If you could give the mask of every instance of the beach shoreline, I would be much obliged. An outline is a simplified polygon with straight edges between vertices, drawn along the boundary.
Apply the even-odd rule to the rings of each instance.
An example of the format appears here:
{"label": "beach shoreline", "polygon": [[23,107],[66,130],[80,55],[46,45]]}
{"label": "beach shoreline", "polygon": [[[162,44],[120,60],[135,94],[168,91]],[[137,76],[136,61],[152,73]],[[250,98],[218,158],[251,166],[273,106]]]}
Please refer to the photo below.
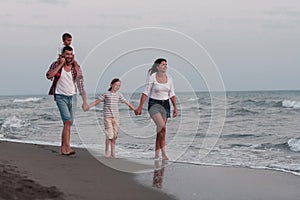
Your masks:
{"label": "beach shoreline", "polygon": [[[76,149],[76,156],[64,156],[59,154],[59,147],[43,145],[26,144],[22,143],[5,142],[0,141],[0,162],[1,176],[7,175],[7,181],[1,178],[2,185],[0,189],[0,200],[19,199],[26,200],[35,199],[81,200],[106,199],[174,199],[174,198],[162,192],[142,185],[135,181],[132,174],[117,171],[106,166],[91,156],[87,150],[83,149]],[[24,189],[29,188],[21,181],[35,183],[28,187],[32,188],[29,192]],[[33,193],[28,198],[24,195],[27,193]],[[45,190],[43,195],[39,194],[41,189]],[[16,176],[17,181],[10,181]],[[3,191],[11,191],[10,195]],[[16,191],[20,191],[20,194],[17,195]],[[6,187],[2,187],[5,183]]]}
{"label": "beach shoreline", "polygon": [[[57,199],[61,200],[70,199],[74,200],[79,199],[83,200],[88,199],[181,199],[193,200],[195,199],[238,200],[251,200],[255,199],[270,200],[295,200],[300,199],[300,177],[292,174],[273,170],[215,166],[199,165],[158,161],[151,161],[153,170],[148,167],[148,172],[135,174],[122,172],[109,167],[108,163],[120,166],[125,166],[129,168],[136,165],[130,161],[122,158],[118,159],[108,159],[104,164],[95,158],[85,149],[76,148],[76,156],[62,156],[59,152],[59,147],[53,146],[6,142],[0,141],[0,172],[1,177],[6,176],[7,180],[4,184],[11,189],[4,188],[3,183],[0,189],[0,200],[5,199],[19,199],[10,195],[6,191],[17,194],[14,190],[25,193],[32,193],[33,197],[40,199]],[[28,197],[27,199],[23,196],[22,200],[33,199]],[[33,189],[28,192],[28,188]]]}

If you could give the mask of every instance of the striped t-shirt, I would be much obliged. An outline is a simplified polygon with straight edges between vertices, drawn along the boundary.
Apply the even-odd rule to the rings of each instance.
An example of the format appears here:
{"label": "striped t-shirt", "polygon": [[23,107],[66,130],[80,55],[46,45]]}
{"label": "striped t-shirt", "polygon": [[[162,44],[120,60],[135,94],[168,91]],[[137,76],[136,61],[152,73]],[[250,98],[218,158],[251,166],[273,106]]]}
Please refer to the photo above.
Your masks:
{"label": "striped t-shirt", "polygon": [[118,118],[119,116],[119,111],[118,104],[119,102],[126,103],[127,101],[122,94],[118,92],[116,93],[112,93],[111,91],[107,91],[98,98],[104,102],[103,107],[103,113],[104,117],[109,117]]}

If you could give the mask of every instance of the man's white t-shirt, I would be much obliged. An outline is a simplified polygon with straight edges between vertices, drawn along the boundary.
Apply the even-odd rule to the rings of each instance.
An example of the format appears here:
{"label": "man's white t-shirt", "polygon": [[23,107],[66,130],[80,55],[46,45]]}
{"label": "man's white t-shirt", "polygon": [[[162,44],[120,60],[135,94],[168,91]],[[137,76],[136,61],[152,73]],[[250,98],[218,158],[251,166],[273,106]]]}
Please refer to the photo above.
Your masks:
{"label": "man's white t-shirt", "polygon": [[56,87],[55,94],[60,94],[68,96],[72,96],[72,95],[76,94],[76,90],[75,85],[73,79],[72,72],[66,72],[63,67],[61,73],[59,80],[58,78],[58,81]]}

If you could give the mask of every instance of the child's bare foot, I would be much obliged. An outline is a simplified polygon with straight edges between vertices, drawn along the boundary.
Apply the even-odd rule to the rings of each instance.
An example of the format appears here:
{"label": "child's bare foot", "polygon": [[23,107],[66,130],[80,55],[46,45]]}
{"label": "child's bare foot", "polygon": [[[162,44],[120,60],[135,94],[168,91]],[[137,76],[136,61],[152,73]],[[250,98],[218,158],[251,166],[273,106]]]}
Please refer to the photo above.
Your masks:
{"label": "child's bare foot", "polygon": [[105,158],[110,158],[110,156],[109,152],[105,152]]}

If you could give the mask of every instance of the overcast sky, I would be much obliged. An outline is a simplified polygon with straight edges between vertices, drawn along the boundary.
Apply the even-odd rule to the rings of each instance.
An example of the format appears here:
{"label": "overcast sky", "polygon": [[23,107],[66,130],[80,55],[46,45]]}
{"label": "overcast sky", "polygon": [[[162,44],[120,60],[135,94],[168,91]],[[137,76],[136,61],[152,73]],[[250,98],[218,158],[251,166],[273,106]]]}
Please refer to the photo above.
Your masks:
{"label": "overcast sky", "polygon": [[[184,1],[164,0],[153,0],[149,1],[137,0],[118,1],[114,0],[14,0],[0,0],[0,50],[1,64],[0,95],[47,94],[51,82],[45,79],[45,73],[50,63],[56,59],[57,48],[61,43],[61,33],[70,32],[73,36],[73,45],[76,51],[76,58],[81,65],[85,75],[87,92],[91,93],[108,87],[105,83],[116,76],[122,77],[126,80],[122,84],[122,90],[132,92],[132,85],[136,84],[135,80],[127,81],[123,70],[121,74],[116,72],[117,68],[122,62],[126,65],[125,70],[130,70],[138,66],[143,66],[145,70],[133,71],[132,75],[144,79],[146,70],[156,57],[164,56],[168,58],[169,72],[182,77],[175,80],[175,86],[181,90],[185,88],[183,81],[191,80],[191,85],[196,85],[199,78],[199,84],[204,85],[208,77],[189,76],[181,72],[188,68],[188,63],[182,62],[171,55],[172,49],[161,41],[162,37],[158,34],[154,43],[162,43],[161,48],[168,49],[170,53],[164,53],[160,51],[142,51],[133,56],[124,56],[116,62],[116,69],[100,73],[108,65],[107,60],[99,55],[99,59],[105,61],[103,66],[93,65],[88,56],[95,47],[104,42],[113,59],[119,57],[118,44],[120,49],[124,47],[122,42],[110,44],[107,39],[122,32],[137,28],[148,27],[157,27],[174,30],[186,35],[202,45],[211,57],[218,68],[226,90],[300,90],[300,64],[299,60],[300,36],[300,0],[188,0]],[[140,42],[149,38],[153,41],[153,32],[145,32],[143,36],[137,35]],[[184,48],[186,43],[177,39],[173,43]],[[185,56],[196,53],[187,46]],[[125,42],[135,43],[134,37]],[[96,85],[100,82],[104,84],[103,88]],[[100,49],[98,53],[103,52],[103,44]],[[111,55],[115,52],[115,58]]]}

